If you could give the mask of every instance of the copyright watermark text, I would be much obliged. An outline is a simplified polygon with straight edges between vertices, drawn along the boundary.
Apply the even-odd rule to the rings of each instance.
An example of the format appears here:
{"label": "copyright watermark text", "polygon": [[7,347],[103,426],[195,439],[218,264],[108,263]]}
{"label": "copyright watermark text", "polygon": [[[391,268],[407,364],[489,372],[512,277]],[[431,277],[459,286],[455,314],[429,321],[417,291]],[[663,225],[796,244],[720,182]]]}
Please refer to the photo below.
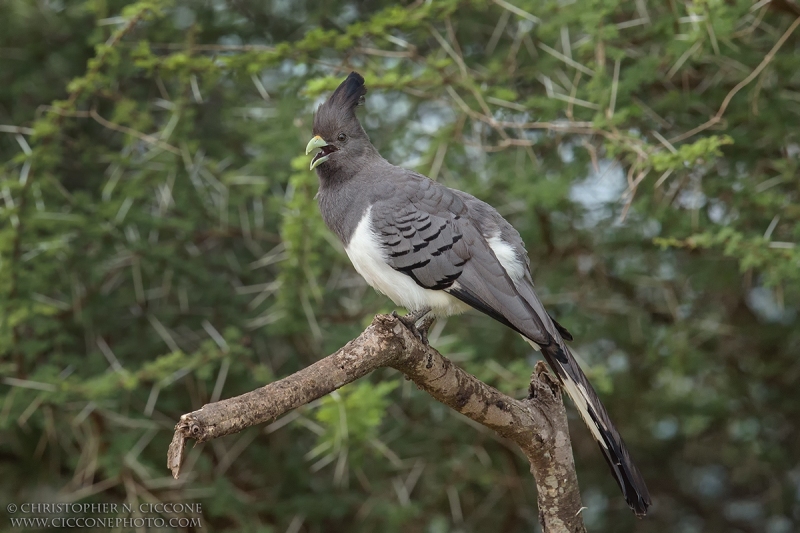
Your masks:
{"label": "copyright watermark text", "polygon": [[171,502],[144,503],[135,505],[119,503],[83,503],[25,502],[23,503],[8,503],[5,508],[9,518],[9,525],[15,529],[77,528],[85,529],[102,528],[202,528],[202,504],[189,502]]}

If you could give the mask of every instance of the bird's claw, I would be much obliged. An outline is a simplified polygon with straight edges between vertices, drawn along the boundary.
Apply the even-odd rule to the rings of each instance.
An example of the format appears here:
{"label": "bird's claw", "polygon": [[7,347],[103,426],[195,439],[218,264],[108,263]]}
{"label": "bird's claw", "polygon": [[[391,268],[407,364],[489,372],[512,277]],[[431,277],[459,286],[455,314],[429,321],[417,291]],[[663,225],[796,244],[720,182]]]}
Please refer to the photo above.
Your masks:
{"label": "bird's claw", "polygon": [[422,343],[427,346],[429,345],[428,336],[428,331],[435,321],[436,317],[430,314],[423,317],[419,323],[418,327],[415,323],[415,326],[420,335]]}
{"label": "bird's claw", "polygon": [[428,330],[435,320],[434,316],[430,314],[430,310],[425,309],[400,316],[396,311],[392,311],[392,316],[396,318],[425,345],[429,345],[428,336]]}

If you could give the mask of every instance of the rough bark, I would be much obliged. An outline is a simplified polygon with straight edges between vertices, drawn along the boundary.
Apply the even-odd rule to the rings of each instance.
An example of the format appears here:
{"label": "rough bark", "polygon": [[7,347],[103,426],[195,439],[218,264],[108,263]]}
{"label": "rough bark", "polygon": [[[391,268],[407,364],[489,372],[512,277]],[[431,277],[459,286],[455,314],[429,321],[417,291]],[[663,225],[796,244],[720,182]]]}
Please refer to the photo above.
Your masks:
{"label": "rough bark", "polygon": [[333,354],[290,376],[243,395],[203,406],[200,410],[181,416],[168,452],[168,465],[175,479],[179,477],[185,441],[191,438],[201,442],[238,432],[248,427],[273,420],[291,410],[323,396],[381,367],[392,367],[403,373],[420,388],[437,400],[515,443],[528,458],[537,485],[539,516],[545,533],[576,533],[585,531],[581,513],[582,508],[569,435],[566,415],[558,384],[551,378],[543,364],[539,363],[531,376],[530,393],[527,399],[519,400],[507,396],[458,367],[430,346],[426,346],[393,315],[378,315],[361,335]]}

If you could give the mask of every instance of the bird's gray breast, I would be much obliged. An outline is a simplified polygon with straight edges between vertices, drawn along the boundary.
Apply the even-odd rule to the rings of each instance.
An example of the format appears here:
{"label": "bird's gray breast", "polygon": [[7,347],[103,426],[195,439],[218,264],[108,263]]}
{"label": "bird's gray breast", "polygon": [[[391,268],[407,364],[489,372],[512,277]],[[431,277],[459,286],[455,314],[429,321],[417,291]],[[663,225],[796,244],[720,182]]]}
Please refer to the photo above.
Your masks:
{"label": "bird's gray breast", "polygon": [[334,232],[346,248],[357,227],[370,205],[370,197],[367,190],[349,182],[326,187],[321,187],[318,194],[318,202],[322,218],[329,229]]}

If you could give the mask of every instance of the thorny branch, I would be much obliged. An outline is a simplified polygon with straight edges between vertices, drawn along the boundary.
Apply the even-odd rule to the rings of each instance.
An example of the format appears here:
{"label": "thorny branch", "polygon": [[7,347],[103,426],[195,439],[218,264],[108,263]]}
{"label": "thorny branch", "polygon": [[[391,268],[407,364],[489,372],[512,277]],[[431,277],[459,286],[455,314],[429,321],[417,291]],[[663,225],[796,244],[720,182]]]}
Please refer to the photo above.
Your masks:
{"label": "thorny branch", "polygon": [[[12,243],[10,288],[7,299],[12,302],[17,296],[19,288],[19,264],[22,251],[22,243],[25,226],[21,215],[25,211],[28,200],[28,191],[34,181],[35,171],[32,171],[26,178],[18,195],[19,201],[17,212],[18,221],[14,226],[16,230]],[[97,74],[104,64],[113,47],[117,46],[124,36],[133,30],[147,13],[148,9],[142,9],[111,35],[105,44],[105,48],[95,57],[84,78],[88,78]],[[65,105],[64,110],[73,109],[85,91],[86,85],[77,85],[70,93]],[[24,377],[24,364],[21,353],[17,351],[15,355],[19,377]],[[16,325],[11,328],[12,333],[13,345],[18,347],[20,336],[19,329]],[[32,134],[33,130],[29,128],[19,128],[16,134]],[[8,326],[8,319],[4,317],[0,324],[0,331]],[[56,117],[55,125],[60,125],[62,117],[67,116],[63,113]],[[2,130],[7,131],[15,126],[4,126]]]}
{"label": "thorny branch", "polygon": [[[543,75],[538,78],[546,87],[548,97],[568,102],[566,114],[569,120],[516,124],[497,120],[474,86],[475,72],[470,70],[458,52],[460,48],[452,31],[447,33],[451,43],[431,27],[432,34],[446,53],[454,60],[461,74],[446,87],[450,96],[465,115],[489,126],[500,136],[500,142],[493,145],[473,141],[458,135],[458,140],[464,145],[479,148],[486,152],[502,151],[510,147],[521,147],[529,150],[539,141],[522,137],[523,129],[542,129],[560,133],[600,136],[622,147],[635,159],[629,162],[628,187],[621,197],[626,200],[619,221],[625,220],[640,183],[649,175],[652,168],[647,162],[651,155],[663,149],[645,142],[638,136],[619,131],[612,123],[605,128],[597,126],[590,122],[580,122],[573,120],[572,105],[580,105],[594,109],[600,109],[598,104],[576,99],[575,94],[581,73],[594,78],[594,71],[542,42],[537,43],[540,48],[576,71],[569,96],[555,91],[552,79]],[[649,133],[670,151],[676,153],[673,143],[682,142],[712,127],[722,124],[724,115],[734,96],[761,74],[800,24],[800,18],[796,18],[754,70],[727,93],[718,110],[708,121],[668,140],[654,128]],[[606,118],[610,120],[615,111],[620,71],[620,61],[616,60],[611,89],[611,100],[606,111]],[[540,23],[537,17],[501,0],[494,0],[496,4],[517,15],[534,23]],[[473,110],[458,93],[454,87],[462,87],[472,92],[482,111]],[[636,98],[632,96],[662,128],[670,129],[670,124]],[[699,41],[694,48],[689,49],[673,67],[676,72],[700,45]],[[617,25],[619,29],[651,22],[647,17]],[[604,67],[605,61],[601,40],[598,44],[598,64]],[[766,9],[760,9],[756,21],[746,32],[751,32],[759,23]],[[800,9],[793,5],[788,7],[781,5],[779,9],[796,14]],[[520,137],[513,138],[506,133],[506,128],[518,130]],[[502,17],[497,27],[501,32],[507,22],[507,17]],[[663,173],[656,183],[657,189],[670,173]],[[494,101],[498,105],[508,106],[513,103]],[[495,43],[487,48],[493,48],[496,42],[494,33],[491,42]],[[670,78],[676,73],[671,70],[666,77]],[[568,38],[564,45],[565,49],[569,47]],[[761,8],[770,2],[760,2]]]}
{"label": "thorny branch", "polygon": [[720,122],[725,112],[733,97],[743,88],[753,81],[772,60],[776,54],[790,36],[800,25],[800,17],[798,17],[783,34],[757,67],[748,76],[729,91],[716,114],[706,122],[669,140],[674,143],[679,142],[697,134]]}
{"label": "thorny branch", "polygon": [[518,400],[507,396],[456,366],[432,347],[423,344],[397,318],[390,315],[378,315],[361,335],[333,354],[290,376],[243,395],[203,406],[200,410],[181,416],[168,451],[168,466],[176,479],[180,474],[185,442],[189,438],[202,442],[238,432],[254,425],[269,421],[325,395],[379,368],[390,367],[398,370],[435,399],[515,443],[529,460],[538,491],[539,518],[544,532],[583,532],[582,507],[570,442],[566,415],[558,386],[540,362],[531,378],[529,398]]}

